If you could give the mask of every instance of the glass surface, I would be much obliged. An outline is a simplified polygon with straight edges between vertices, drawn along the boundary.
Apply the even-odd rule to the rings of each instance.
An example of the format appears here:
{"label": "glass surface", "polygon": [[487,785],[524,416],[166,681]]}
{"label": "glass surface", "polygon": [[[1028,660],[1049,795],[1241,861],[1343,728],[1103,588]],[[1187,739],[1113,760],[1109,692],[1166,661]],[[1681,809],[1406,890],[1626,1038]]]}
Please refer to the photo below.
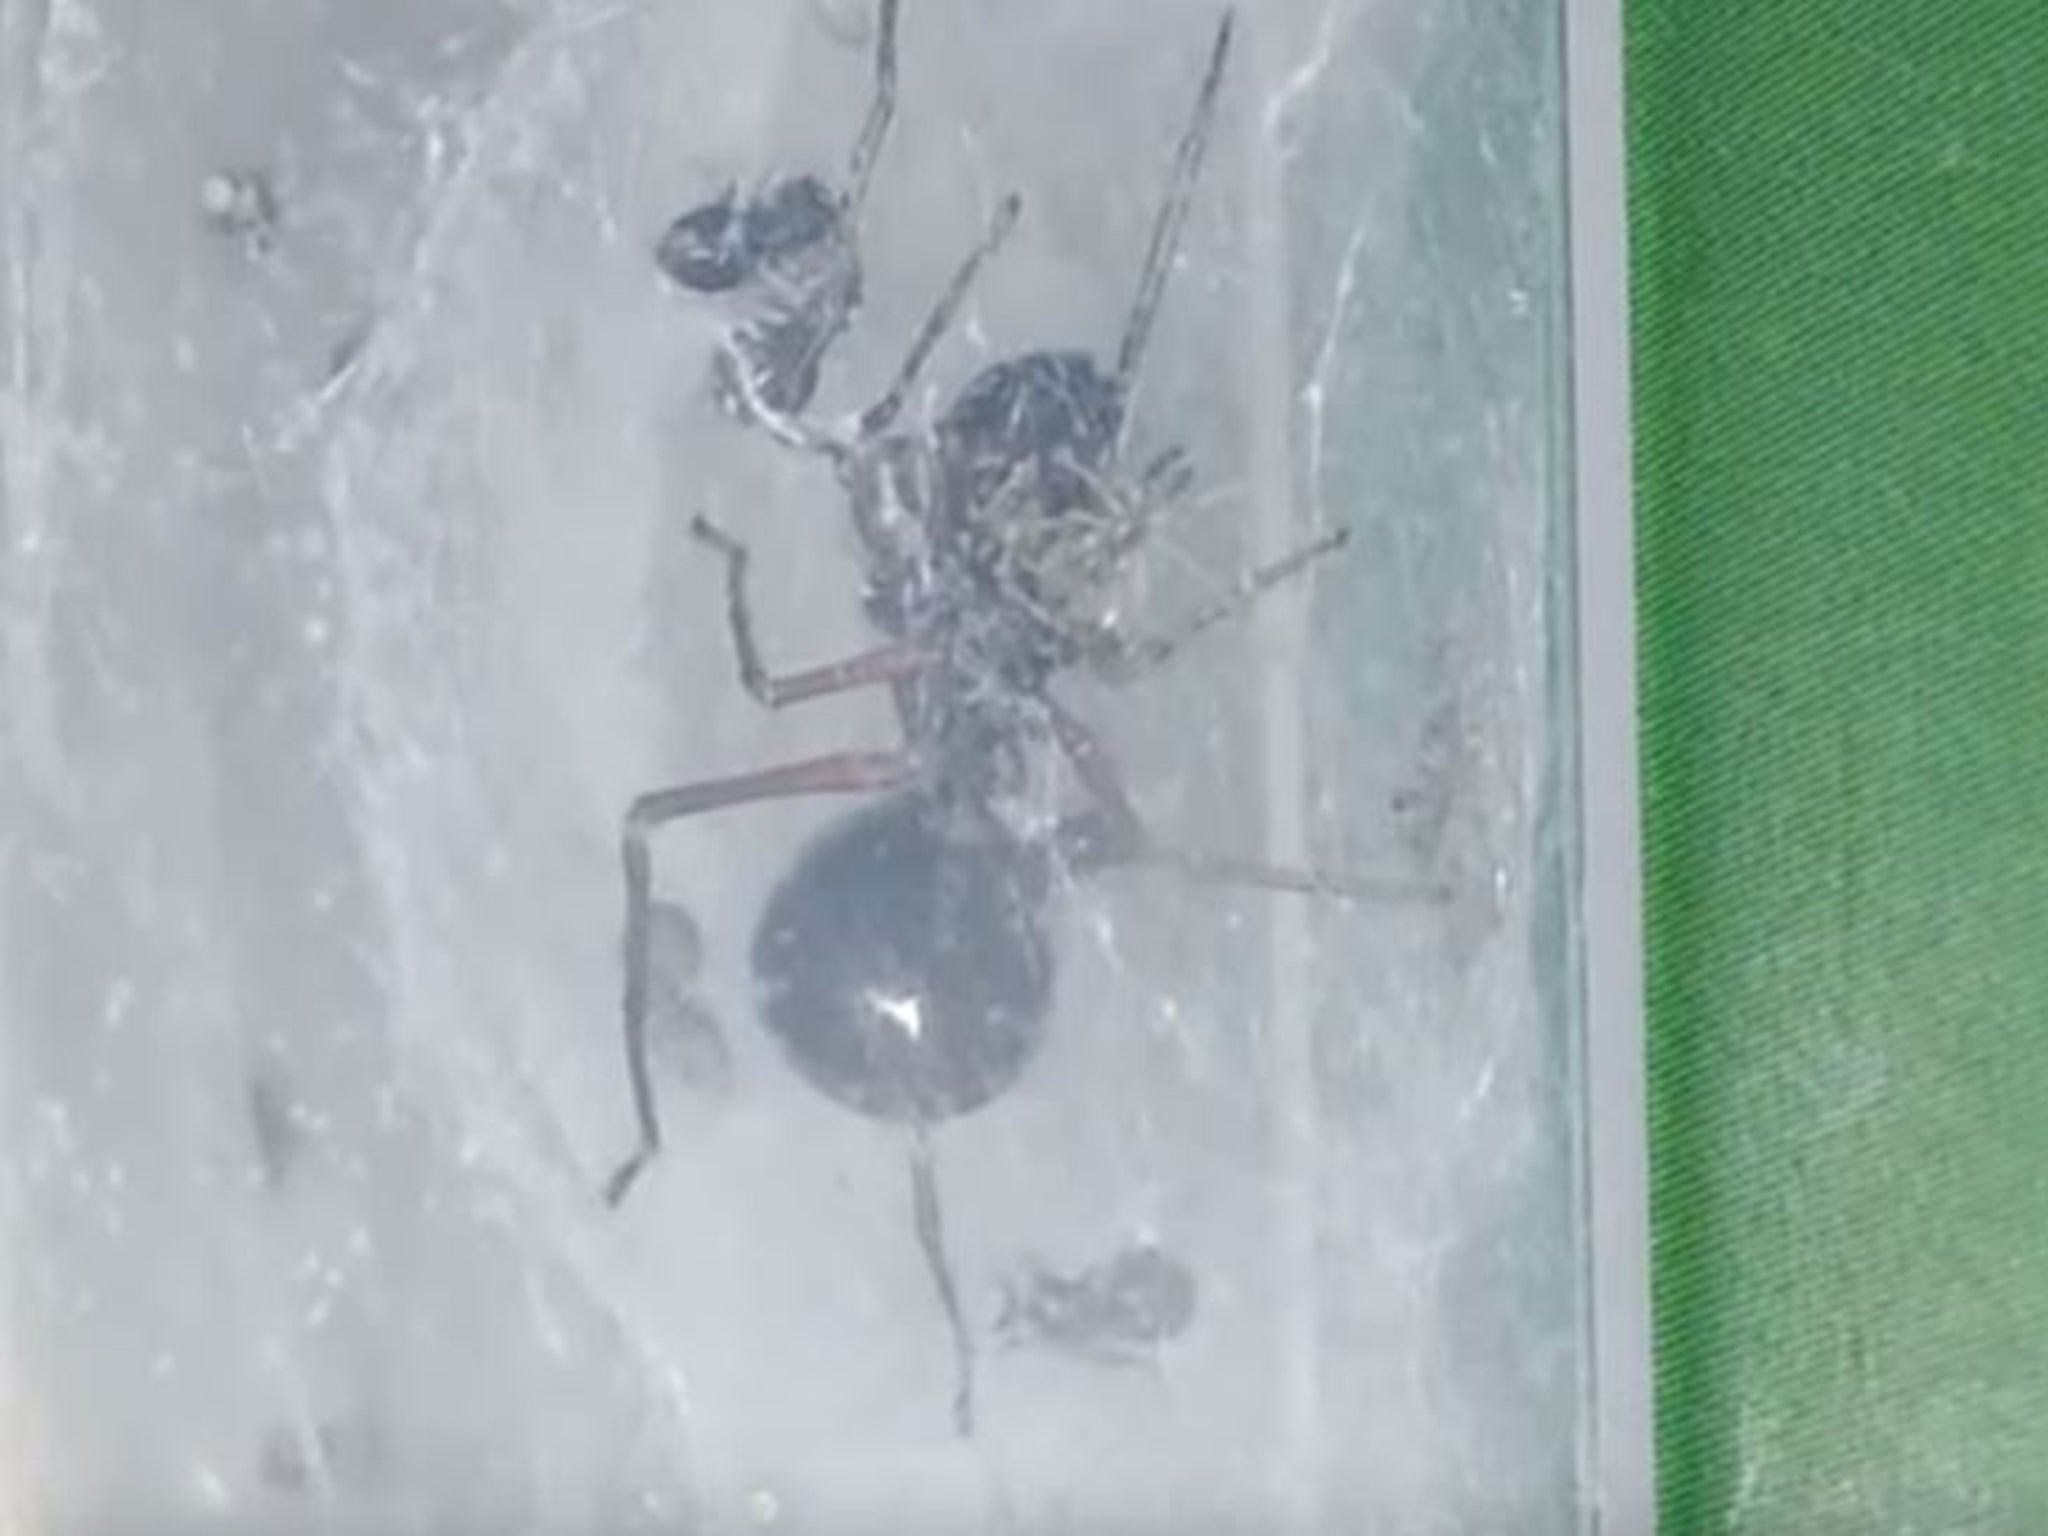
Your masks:
{"label": "glass surface", "polygon": [[[856,215],[861,301],[823,339],[814,386],[785,349],[737,407],[713,363],[772,296],[799,312],[847,271],[819,257],[875,87],[879,16],[852,0],[655,4],[0,0],[0,669],[6,1379],[0,1389],[0,1512],[48,1530],[1582,1530],[1585,1335],[1572,858],[1557,16],[1550,0],[1266,0],[1239,13],[1160,302],[1121,421],[1099,414],[1223,11],[1181,0],[902,0],[895,107]],[[853,792],[745,805],[652,829],[645,1028],[665,1146],[613,1209],[600,1192],[636,1142],[624,1047],[622,820],[642,792],[850,750],[896,753],[907,721],[918,816],[842,881],[817,840],[865,803]],[[1012,191],[1022,203],[889,429],[927,471],[921,522],[860,498],[874,454],[793,448],[800,421],[846,438]],[[909,710],[875,687],[770,711],[741,687],[719,554],[691,531],[697,514],[740,541],[766,667],[789,672],[895,643]],[[1083,639],[1168,634],[1247,574],[1344,528],[1350,536],[1134,680],[1088,664]],[[1048,372],[972,397],[981,370],[1043,348],[1089,352],[1095,394]],[[1173,855],[1263,860],[1343,887],[1307,895],[1249,888]],[[1105,751],[1061,749],[1032,662]],[[1151,834],[1146,859],[1110,816],[1109,761]],[[960,443],[1011,445],[1039,434],[970,484]]]}

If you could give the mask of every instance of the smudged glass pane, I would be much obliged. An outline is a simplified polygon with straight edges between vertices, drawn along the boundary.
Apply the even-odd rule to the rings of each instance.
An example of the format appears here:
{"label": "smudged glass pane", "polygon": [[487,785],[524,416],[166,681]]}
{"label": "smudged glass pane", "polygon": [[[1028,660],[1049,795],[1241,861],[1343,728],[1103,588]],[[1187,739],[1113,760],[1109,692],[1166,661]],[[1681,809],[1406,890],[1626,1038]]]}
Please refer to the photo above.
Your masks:
{"label": "smudged glass pane", "polygon": [[[0,1496],[61,1530],[1578,1530],[1584,1324],[1563,393],[1558,17],[1550,0],[1263,0],[1235,17],[1194,0],[901,0],[893,113],[873,114],[886,16],[858,2],[0,0],[0,608],[6,1311]],[[748,694],[728,616],[735,544],[763,669],[855,686],[773,710]],[[627,1013],[664,1140],[613,1208],[602,1193],[638,1140]],[[986,247],[891,420],[874,411],[948,284]]]}

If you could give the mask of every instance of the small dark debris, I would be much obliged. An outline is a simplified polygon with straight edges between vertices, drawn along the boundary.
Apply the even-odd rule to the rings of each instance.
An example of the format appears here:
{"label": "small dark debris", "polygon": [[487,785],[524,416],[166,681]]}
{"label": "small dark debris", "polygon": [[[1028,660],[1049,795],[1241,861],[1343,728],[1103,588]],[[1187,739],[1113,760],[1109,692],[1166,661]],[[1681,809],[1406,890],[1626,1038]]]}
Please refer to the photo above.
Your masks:
{"label": "small dark debris", "polygon": [[362,356],[374,332],[374,321],[364,320],[353,326],[338,338],[329,349],[325,382],[331,384],[343,377]]}
{"label": "small dark debris", "polygon": [[375,1423],[358,1419],[321,1422],[304,1431],[280,1424],[265,1434],[258,1456],[258,1474],[264,1486],[280,1493],[303,1496],[317,1487],[362,1486],[377,1477],[381,1440]]}
{"label": "small dark debris", "polygon": [[995,1333],[1006,1345],[1042,1347],[1107,1364],[1133,1363],[1149,1351],[1185,1332],[1194,1318],[1198,1288],[1193,1272],[1180,1260],[1147,1241],[1121,1248],[1105,1259],[1078,1272],[1062,1273],[1032,1262],[1004,1284]]}
{"label": "small dark debris", "polygon": [[251,1072],[246,1085],[246,1102],[257,1161],[265,1186],[273,1190],[281,1187],[304,1150],[304,1130],[281,1068],[274,1063],[265,1063]]}
{"label": "small dark debris", "polygon": [[722,1094],[730,1083],[733,1062],[725,1033],[714,1011],[695,988],[704,960],[702,931],[694,918],[683,906],[658,900],[649,908],[649,1035],[655,1052],[689,1087],[714,1096]]}
{"label": "small dark debris", "polygon": [[649,923],[650,964],[679,986],[687,987],[695,982],[701,970],[703,954],[702,930],[691,912],[676,903],[657,900],[650,903],[648,919]]}
{"label": "small dark debris", "polygon": [[246,168],[223,168],[207,174],[199,189],[199,208],[206,227],[217,236],[239,241],[250,255],[264,255],[275,246],[280,214],[274,183],[264,171]]}

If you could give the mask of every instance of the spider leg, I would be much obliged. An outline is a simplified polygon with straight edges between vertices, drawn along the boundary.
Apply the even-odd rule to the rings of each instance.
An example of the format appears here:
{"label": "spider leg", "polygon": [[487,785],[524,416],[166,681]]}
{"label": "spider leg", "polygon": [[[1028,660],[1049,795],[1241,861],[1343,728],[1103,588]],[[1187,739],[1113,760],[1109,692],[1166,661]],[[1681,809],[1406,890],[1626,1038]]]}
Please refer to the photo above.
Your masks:
{"label": "spider leg", "polygon": [[1186,451],[1176,446],[1163,451],[1147,464],[1139,478],[1139,484],[1144,494],[1159,505],[1166,505],[1188,494],[1193,487],[1194,473]]}
{"label": "spider leg", "polygon": [[915,1128],[911,1164],[914,1223],[918,1239],[949,1327],[956,1361],[955,1427],[963,1438],[974,1434],[974,1346],[959,1296],[958,1286],[946,1251],[934,1156],[928,1129],[920,1124]]}
{"label": "spider leg", "polygon": [[1173,266],[1214,122],[1216,104],[1234,30],[1234,11],[1226,11],[1219,25],[1191,120],[1177,149],[1165,197],[1155,221],[1140,281],[1116,357],[1115,382],[1119,398],[1128,400]]}
{"label": "spider leg", "polygon": [[789,674],[769,674],[761,657],[754,628],[747,577],[750,555],[746,546],[699,514],[691,524],[692,535],[724,560],[729,632],[742,687],[769,710],[837,693],[892,683],[915,676],[925,668],[925,657],[906,643],[896,642],[876,647],[835,663]]}
{"label": "spider leg", "polygon": [[986,233],[961,264],[918,333],[898,373],[885,393],[859,417],[858,430],[861,439],[870,438],[887,430],[901,412],[911,388],[936,347],[955,322],[982,267],[995,254],[1011,233],[1021,212],[1021,198],[1013,192],[1001,201]]}
{"label": "spider leg", "polygon": [[897,88],[897,35],[900,0],[880,0],[875,63],[875,94],[854,149],[844,203],[849,219],[857,215],[866,194],[873,170],[895,112]]}
{"label": "spider leg", "polygon": [[842,752],[734,776],[652,791],[634,799],[624,819],[621,848],[626,893],[623,1004],[624,1046],[638,1134],[635,1150],[605,1182],[604,1199],[616,1208],[661,1149],[661,1132],[647,1057],[646,1024],[649,996],[651,885],[650,834],[661,827],[687,817],[764,801],[814,795],[875,793],[899,786],[910,774],[908,758],[902,753]]}
{"label": "spider leg", "polygon": [[1090,810],[1061,820],[1054,843],[1067,868],[1084,875],[1120,866],[1165,868],[1196,881],[1347,900],[1444,900],[1448,894],[1441,885],[1424,882],[1362,878],[1193,852],[1162,846],[1154,840],[1129,797],[1111,751],[1092,730],[1057,702],[1047,700],[1054,738],[1096,805]]}
{"label": "spider leg", "polygon": [[1191,613],[1170,631],[1136,640],[1108,631],[1093,658],[1095,671],[1106,681],[1122,684],[1171,661],[1184,647],[1205,632],[1243,614],[1263,596],[1301,574],[1314,563],[1341,550],[1348,543],[1349,529],[1339,528],[1281,558],[1244,574],[1218,597]]}

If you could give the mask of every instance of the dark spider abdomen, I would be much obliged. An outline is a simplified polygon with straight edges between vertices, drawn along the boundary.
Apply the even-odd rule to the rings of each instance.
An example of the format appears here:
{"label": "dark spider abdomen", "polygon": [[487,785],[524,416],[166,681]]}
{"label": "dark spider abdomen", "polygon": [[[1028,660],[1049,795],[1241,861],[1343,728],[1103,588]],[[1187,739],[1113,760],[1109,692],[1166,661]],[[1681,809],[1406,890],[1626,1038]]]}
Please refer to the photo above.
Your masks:
{"label": "dark spider abdomen", "polygon": [[1034,469],[1053,512],[1092,498],[1090,488],[1076,467],[1098,472],[1110,463],[1123,422],[1124,402],[1120,390],[1087,352],[1036,352],[989,366],[971,381],[938,424],[942,456],[967,471],[967,487],[975,507],[986,506],[1020,466]]}
{"label": "dark spider abdomen", "polygon": [[1042,923],[1043,881],[1027,851],[996,833],[970,841],[948,835],[934,801],[907,793],[884,800],[822,833],[773,892],[754,936],[751,961],[762,992],[763,1021],[799,1072],[818,1090],[859,1113],[883,1119],[934,1121],[970,1112],[1005,1092],[1037,1054],[1055,968]]}

